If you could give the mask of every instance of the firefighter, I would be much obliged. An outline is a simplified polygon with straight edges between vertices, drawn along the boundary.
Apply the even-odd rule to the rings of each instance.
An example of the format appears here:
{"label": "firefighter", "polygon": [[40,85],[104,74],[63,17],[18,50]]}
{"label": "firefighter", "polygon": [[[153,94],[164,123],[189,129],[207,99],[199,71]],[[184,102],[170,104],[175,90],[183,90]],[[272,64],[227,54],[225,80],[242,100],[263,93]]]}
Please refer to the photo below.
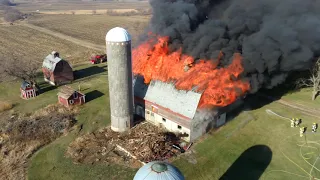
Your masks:
{"label": "firefighter", "polygon": [[306,128],[305,127],[301,127],[300,130],[300,137],[303,137],[303,135],[305,132]]}
{"label": "firefighter", "polygon": [[313,123],[312,128],[312,132],[316,132],[318,127],[318,124],[317,123]]}
{"label": "firefighter", "polygon": [[300,125],[301,121],[301,119],[296,118],[294,122],[294,126],[297,127]]}
{"label": "firefighter", "polygon": [[295,123],[293,122],[295,122],[293,117],[291,120],[291,127],[294,127]]}

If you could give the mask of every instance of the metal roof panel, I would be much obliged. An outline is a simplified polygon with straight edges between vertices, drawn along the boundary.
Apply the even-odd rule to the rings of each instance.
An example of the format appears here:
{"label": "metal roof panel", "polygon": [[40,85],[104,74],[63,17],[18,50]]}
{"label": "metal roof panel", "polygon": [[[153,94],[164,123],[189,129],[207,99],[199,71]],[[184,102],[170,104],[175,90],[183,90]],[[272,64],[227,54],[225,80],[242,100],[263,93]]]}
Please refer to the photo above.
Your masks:
{"label": "metal roof panel", "polygon": [[142,78],[139,77],[134,79],[134,92],[135,96],[142,98],[148,101],[161,106],[169,109],[172,111],[187,117],[193,120],[195,114],[202,94],[193,91],[177,90],[174,85],[175,84],[166,83],[159,81],[152,81],[149,86],[145,85]]}
{"label": "metal roof panel", "polygon": [[53,71],[55,68],[56,64],[62,60],[62,59],[58,57],[54,58],[55,57],[51,54],[50,54],[44,59],[43,63],[43,67],[44,67],[50,70],[51,71]]}

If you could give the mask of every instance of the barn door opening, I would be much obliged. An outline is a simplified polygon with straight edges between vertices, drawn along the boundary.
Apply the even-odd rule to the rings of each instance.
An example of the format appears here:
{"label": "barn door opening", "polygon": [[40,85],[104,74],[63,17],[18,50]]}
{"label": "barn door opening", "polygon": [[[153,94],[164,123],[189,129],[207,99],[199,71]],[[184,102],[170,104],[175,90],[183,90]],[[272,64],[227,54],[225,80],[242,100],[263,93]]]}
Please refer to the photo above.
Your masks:
{"label": "barn door opening", "polygon": [[143,107],[138,105],[136,107],[136,113],[137,115],[142,117],[145,118],[145,112]]}

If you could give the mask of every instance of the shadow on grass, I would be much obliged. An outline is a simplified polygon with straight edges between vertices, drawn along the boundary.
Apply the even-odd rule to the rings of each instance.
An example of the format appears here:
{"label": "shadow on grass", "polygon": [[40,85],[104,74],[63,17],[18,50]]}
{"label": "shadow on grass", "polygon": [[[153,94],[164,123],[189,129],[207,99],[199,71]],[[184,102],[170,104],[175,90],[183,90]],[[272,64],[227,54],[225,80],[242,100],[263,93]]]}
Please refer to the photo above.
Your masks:
{"label": "shadow on grass", "polygon": [[41,94],[48,92],[52,90],[57,89],[57,87],[50,84],[44,81],[42,82],[41,82],[37,84],[38,88],[38,93]]}
{"label": "shadow on grass", "polygon": [[93,66],[95,65],[91,66],[87,68],[74,71],[74,74],[75,80],[83,79],[91,76],[105,72],[106,72],[105,66],[99,67],[101,66]]}
{"label": "shadow on grass", "polygon": [[86,93],[86,102],[89,102],[93,100],[103,96],[105,94],[97,90],[94,90],[88,93]]}
{"label": "shadow on grass", "polygon": [[232,180],[237,179],[254,180],[258,180],[264,172],[270,163],[272,158],[272,152],[270,148],[268,146],[264,145],[257,145],[251,147],[242,153],[239,157],[229,168],[220,178],[220,180]]}
{"label": "shadow on grass", "polygon": [[43,88],[41,86],[41,89],[39,91],[40,94],[43,93],[56,89],[57,89],[57,86],[53,86],[50,85],[46,86]]}

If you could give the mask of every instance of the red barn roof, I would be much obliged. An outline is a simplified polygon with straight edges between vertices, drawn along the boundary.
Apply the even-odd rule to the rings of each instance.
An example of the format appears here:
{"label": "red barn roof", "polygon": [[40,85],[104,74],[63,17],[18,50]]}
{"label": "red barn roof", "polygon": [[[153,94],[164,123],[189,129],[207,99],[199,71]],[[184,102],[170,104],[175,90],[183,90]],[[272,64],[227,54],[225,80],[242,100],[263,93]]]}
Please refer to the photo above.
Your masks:
{"label": "red barn roof", "polygon": [[56,94],[60,97],[65,98],[63,99],[68,99],[76,92],[82,95],[83,95],[82,93],[73,89],[72,87],[68,86],[64,86],[62,87],[61,87],[58,94]]}

